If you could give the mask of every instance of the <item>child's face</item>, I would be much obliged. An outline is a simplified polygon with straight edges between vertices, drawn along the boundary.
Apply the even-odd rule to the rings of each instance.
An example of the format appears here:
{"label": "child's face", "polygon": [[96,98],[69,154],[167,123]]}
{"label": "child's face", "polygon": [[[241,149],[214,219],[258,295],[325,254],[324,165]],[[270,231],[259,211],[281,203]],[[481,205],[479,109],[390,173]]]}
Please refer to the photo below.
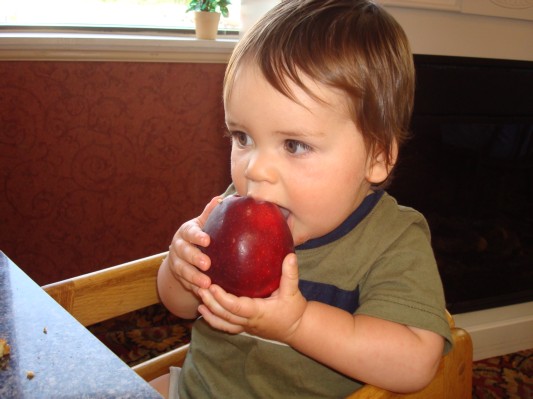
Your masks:
{"label": "child's face", "polygon": [[346,104],[341,93],[304,78],[304,83],[325,102],[316,101],[291,82],[290,87],[299,103],[293,101],[274,89],[255,66],[244,66],[239,70],[231,94],[225,105],[226,124],[232,136],[231,173],[238,194],[273,202],[288,210],[288,223],[297,246],[310,239],[322,236],[333,230],[355,210],[369,192],[370,183],[384,180],[387,170],[381,164],[372,162],[366,151],[362,135],[348,114]]}

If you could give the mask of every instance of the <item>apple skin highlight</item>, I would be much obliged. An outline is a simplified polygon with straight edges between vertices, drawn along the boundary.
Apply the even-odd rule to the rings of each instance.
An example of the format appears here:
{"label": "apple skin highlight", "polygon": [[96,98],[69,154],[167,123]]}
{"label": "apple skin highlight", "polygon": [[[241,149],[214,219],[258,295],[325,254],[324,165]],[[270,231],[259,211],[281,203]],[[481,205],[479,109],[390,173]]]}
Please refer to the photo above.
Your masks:
{"label": "apple skin highlight", "polygon": [[281,276],[282,262],[287,254],[294,252],[294,247],[292,235],[282,212],[278,206],[270,202],[256,200],[250,197],[233,195],[226,198],[213,209],[203,229],[211,238],[210,246],[200,249],[211,258],[211,267],[206,273],[214,284],[220,285],[224,290],[237,296],[245,296],[255,298],[262,298],[270,296],[279,286]]}

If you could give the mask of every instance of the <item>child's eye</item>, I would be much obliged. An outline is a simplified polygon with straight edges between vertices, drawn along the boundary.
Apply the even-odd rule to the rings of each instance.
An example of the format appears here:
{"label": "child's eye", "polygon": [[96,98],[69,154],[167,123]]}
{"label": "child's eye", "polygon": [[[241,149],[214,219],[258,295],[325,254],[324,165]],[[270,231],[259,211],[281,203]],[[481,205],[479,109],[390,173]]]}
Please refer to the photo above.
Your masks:
{"label": "child's eye", "polygon": [[253,143],[251,137],[245,133],[243,132],[232,132],[231,135],[233,142],[237,144],[240,147],[244,147],[249,146]]}
{"label": "child's eye", "polygon": [[286,140],[284,144],[285,150],[291,154],[296,155],[300,155],[308,152],[312,150],[312,147],[302,142],[295,140]]}

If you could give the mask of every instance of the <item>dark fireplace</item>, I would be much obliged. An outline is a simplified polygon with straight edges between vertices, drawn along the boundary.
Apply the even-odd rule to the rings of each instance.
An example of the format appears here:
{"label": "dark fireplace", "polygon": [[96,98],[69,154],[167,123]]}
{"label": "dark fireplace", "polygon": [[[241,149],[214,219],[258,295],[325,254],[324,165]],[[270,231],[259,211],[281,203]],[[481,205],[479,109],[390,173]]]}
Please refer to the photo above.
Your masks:
{"label": "dark fireplace", "polygon": [[417,75],[417,86],[412,127],[413,136],[402,152],[393,183],[389,190],[401,203],[415,207],[427,217],[432,231],[432,242],[444,286],[448,309],[454,314],[533,300],[533,62],[416,55],[415,60]]}

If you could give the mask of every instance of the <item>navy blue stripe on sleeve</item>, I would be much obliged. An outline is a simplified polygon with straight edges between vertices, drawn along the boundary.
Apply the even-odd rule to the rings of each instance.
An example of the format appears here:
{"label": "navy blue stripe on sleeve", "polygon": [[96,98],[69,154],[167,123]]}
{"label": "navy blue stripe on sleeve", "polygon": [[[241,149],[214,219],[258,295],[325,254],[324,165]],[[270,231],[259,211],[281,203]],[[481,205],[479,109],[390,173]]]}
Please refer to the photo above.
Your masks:
{"label": "navy blue stripe on sleeve", "polygon": [[339,288],[333,285],[323,283],[300,280],[299,285],[300,290],[305,298],[309,301],[316,301],[330,305],[344,310],[352,314],[354,313],[359,306],[359,291],[358,287],[352,291],[347,291]]}

